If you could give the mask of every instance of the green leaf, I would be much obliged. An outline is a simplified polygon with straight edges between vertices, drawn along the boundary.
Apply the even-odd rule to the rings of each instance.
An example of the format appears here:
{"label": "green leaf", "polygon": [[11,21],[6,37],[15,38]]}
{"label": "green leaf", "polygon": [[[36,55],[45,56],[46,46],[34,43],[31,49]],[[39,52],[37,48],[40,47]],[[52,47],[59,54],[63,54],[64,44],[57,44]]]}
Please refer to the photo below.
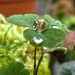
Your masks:
{"label": "green leaf", "polygon": [[51,16],[47,15],[44,16],[45,22],[44,23],[45,29],[51,28],[51,26],[54,21],[54,20]]}
{"label": "green leaf", "polygon": [[[55,29],[55,28],[50,28],[50,29],[43,30],[42,32],[38,32],[36,30],[33,30],[33,29],[27,29],[24,31],[24,36],[27,40],[30,41],[33,46],[35,46],[35,47],[44,46],[50,48],[57,46],[63,42],[61,40],[66,38],[66,36],[64,32],[58,29]],[[42,41],[40,44],[38,43],[39,41]],[[38,42],[34,41],[37,40]],[[34,36],[36,39],[34,39]],[[37,43],[37,44],[36,44]]]}
{"label": "green leaf", "polygon": [[47,21],[50,26],[55,20],[51,17],[52,16],[47,15],[44,16],[45,21]]}
{"label": "green leaf", "polygon": [[6,50],[2,49],[1,51],[0,49],[0,54],[5,54],[6,52]]}
{"label": "green leaf", "polygon": [[64,32],[58,29],[52,28],[48,29],[47,29],[43,31],[42,30],[42,34],[44,37],[43,38],[44,42],[43,40],[43,45],[49,48],[51,48],[59,45],[63,42],[61,40],[66,38],[66,36]]}
{"label": "green leaf", "polygon": [[39,18],[39,16],[34,14],[27,14],[23,15],[14,15],[7,18],[7,21],[13,24],[14,24],[26,27],[33,27],[33,25],[35,21],[35,20]]}
{"label": "green leaf", "polygon": [[50,65],[50,69],[54,69],[52,70],[51,70],[53,75],[74,75],[75,73],[75,52],[69,50],[59,49],[55,49],[51,54],[51,60]]}
{"label": "green leaf", "polygon": [[41,33],[36,31],[36,30],[31,29],[28,29],[24,30],[24,37],[29,41],[30,41],[33,46],[38,47],[42,45],[40,44],[36,42],[35,43],[35,38],[38,39],[40,38],[43,39],[43,37]]}
{"label": "green leaf", "polygon": [[45,29],[52,28],[55,26],[57,28],[65,32],[74,33],[68,29],[67,28],[67,27],[58,20],[54,20],[53,18],[48,15],[45,15],[44,17],[45,21],[44,26],[45,24]]}
{"label": "green leaf", "polygon": [[22,63],[18,62],[14,62],[10,63],[7,67],[7,68],[4,67],[0,68],[0,75],[30,75],[28,71],[29,70],[24,69],[24,65]]}

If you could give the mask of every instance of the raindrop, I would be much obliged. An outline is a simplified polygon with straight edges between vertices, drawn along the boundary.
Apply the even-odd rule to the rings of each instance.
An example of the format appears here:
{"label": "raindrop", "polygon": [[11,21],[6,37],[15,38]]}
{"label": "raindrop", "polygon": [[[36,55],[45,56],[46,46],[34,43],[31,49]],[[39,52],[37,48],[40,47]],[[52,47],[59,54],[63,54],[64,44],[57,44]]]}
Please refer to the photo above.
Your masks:
{"label": "raindrop", "polygon": [[59,28],[58,26],[52,26],[52,28],[60,29]]}
{"label": "raindrop", "polygon": [[37,20],[35,21],[33,27],[35,31],[37,28],[38,21]]}
{"label": "raindrop", "polygon": [[43,41],[43,39],[41,38],[34,37],[33,40],[36,44],[41,44]]}
{"label": "raindrop", "polygon": [[47,50],[49,48],[45,47],[44,46],[44,50]]}
{"label": "raindrop", "polygon": [[40,19],[35,21],[33,26],[34,30],[41,31],[43,28],[44,30],[44,19]]}

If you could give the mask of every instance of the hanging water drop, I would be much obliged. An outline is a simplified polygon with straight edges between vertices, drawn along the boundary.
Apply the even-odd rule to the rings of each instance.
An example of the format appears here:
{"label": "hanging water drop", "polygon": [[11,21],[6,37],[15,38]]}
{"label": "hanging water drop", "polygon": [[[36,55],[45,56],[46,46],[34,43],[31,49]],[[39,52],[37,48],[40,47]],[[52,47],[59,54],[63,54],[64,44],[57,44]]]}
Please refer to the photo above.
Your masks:
{"label": "hanging water drop", "polygon": [[36,44],[41,44],[43,41],[43,39],[41,38],[34,37],[33,40]]}
{"label": "hanging water drop", "polygon": [[39,47],[43,45],[43,39],[38,37],[33,37],[32,41],[30,43],[35,47]]}
{"label": "hanging water drop", "polygon": [[35,21],[33,27],[35,31],[37,28],[38,21],[37,20]]}
{"label": "hanging water drop", "polygon": [[59,28],[58,26],[52,26],[52,28],[60,29]]}
{"label": "hanging water drop", "polygon": [[44,29],[44,19],[39,19],[35,21],[33,26],[34,30],[40,31]]}

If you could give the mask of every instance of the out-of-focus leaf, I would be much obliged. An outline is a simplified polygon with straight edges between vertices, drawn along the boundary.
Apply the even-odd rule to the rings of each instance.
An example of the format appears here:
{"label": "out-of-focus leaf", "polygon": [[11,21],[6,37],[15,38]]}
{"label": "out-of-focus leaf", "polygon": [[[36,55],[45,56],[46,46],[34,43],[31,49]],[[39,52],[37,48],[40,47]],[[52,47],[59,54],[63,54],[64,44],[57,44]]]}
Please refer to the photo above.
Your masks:
{"label": "out-of-focus leaf", "polygon": [[51,60],[50,64],[50,68],[52,72],[52,75],[74,75],[75,73],[75,52],[68,50],[60,49],[56,49],[58,50],[54,50],[51,54],[51,59],[49,60]]}
{"label": "out-of-focus leaf", "polygon": [[0,54],[5,54],[6,52],[6,50],[0,50]]}
{"label": "out-of-focus leaf", "polygon": [[67,16],[63,17],[61,21],[63,22],[61,23],[63,23],[69,28],[73,27],[74,25],[75,27],[75,16],[68,16],[66,17]]}
{"label": "out-of-focus leaf", "polygon": [[24,69],[24,65],[22,63],[18,62],[14,62],[10,63],[7,67],[4,67],[0,68],[0,75],[29,75],[31,74],[27,71],[29,70]]}

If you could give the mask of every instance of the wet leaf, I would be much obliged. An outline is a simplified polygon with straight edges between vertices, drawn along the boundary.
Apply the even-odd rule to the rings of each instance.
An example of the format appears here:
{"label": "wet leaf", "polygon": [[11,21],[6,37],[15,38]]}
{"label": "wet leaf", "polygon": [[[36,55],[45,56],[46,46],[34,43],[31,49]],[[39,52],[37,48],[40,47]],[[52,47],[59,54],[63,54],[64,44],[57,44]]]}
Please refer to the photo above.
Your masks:
{"label": "wet leaf", "polygon": [[[31,29],[27,29],[25,30],[24,31],[24,36],[27,40],[31,42],[32,45],[36,47],[41,46],[41,44],[36,42],[37,39],[39,41],[37,42],[41,41],[38,39],[43,39],[43,37],[41,33],[36,31],[36,30]],[[34,39],[35,37],[36,39]]]}
{"label": "wet leaf", "polygon": [[61,30],[65,32],[74,33],[71,31],[63,24],[58,20],[54,20],[53,18],[48,15],[45,15],[44,17],[45,21],[44,26],[45,24],[45,29],[52,28],[54,27],[52,26],[56,26]]}
{"label": "wet leaf", "polygon": [[39,16],[34,14],[26,14],[24,15],[14,15],[7,18],[7,21],[13,24],[20,25],[20,26],[29,27],[33,28],[33,24],[35,21],[35,20],[39,18]]}
{"label": "wet leaf", "polygon": [[[38,32],[32,29],[26,29],[24,32],[24,36],[27,40],[31,42],[32,45],[36,47],[37,46],[44,46],[50,48],[57,46],[62,43],[62,39],[65,39],[66,37],[65,33],[62,31],[58,29],[52,28],[44,30],[42,32]],[[41,41],[39,40],[38,39],[43,39],[42,40],[42,44],[41,42],[40,45],[36,44],[34,44],[38,42],[32,43],[34,42],[34,38],[33,40],[34,37],[38,38],[37,39],[35,39],[39,41],[37,42]]]}

